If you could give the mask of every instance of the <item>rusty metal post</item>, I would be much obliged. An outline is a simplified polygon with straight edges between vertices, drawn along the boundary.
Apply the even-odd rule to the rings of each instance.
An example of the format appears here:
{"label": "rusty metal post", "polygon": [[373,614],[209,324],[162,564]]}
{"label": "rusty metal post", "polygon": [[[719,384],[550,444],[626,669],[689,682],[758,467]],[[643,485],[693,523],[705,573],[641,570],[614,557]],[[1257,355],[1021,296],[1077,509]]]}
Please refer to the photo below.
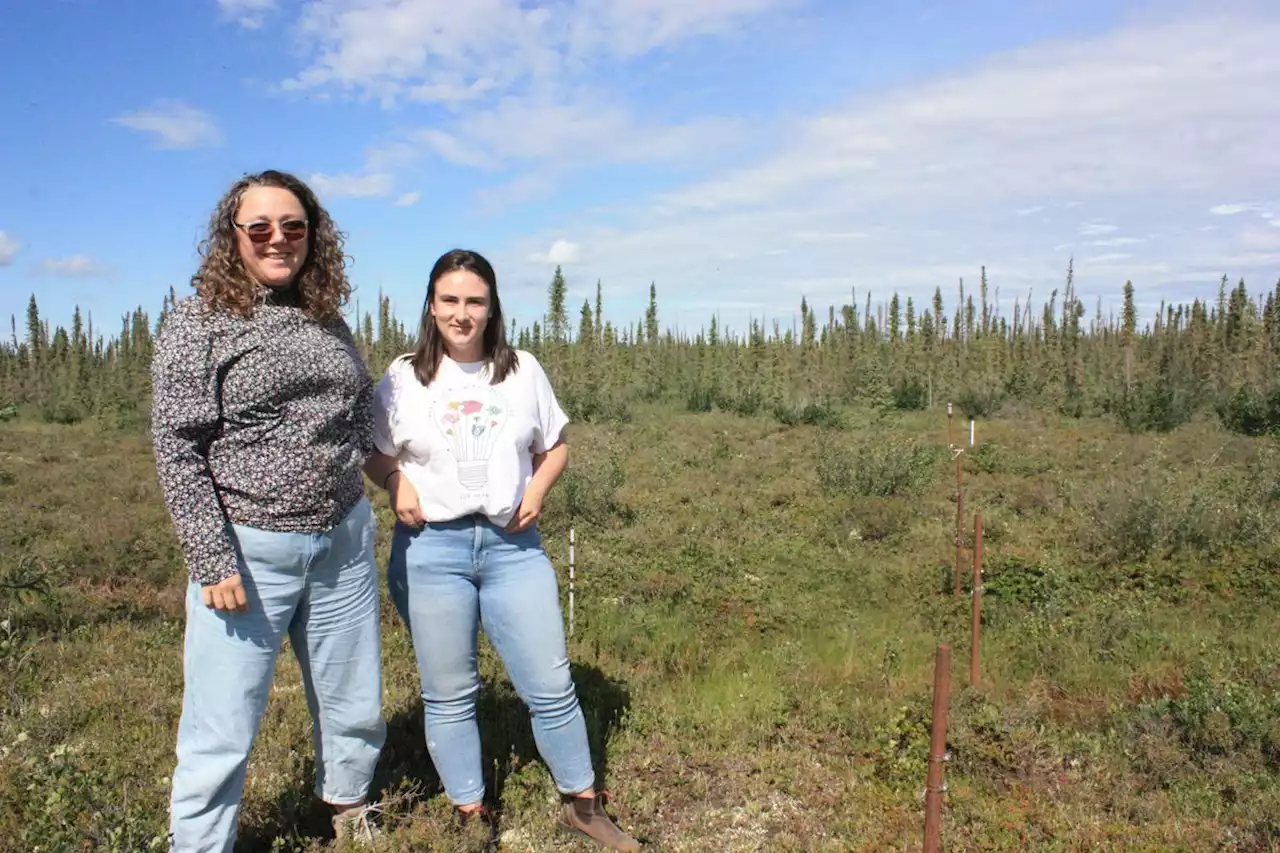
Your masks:
{"label": "rusty metal post", "polygon": [[961,587],[962,557],[964,534],[963,528],[964,521],[962,481],[963,450],[955,451],[956,465],[957,501],[956,520],[954,582],[953,595],[958,599],[961,595]]}
{"label": "rusty metal post", "polygon": [[924,853],[940,853],[941,796],[945,789],[943,763],[946,759],[946,739],[950,681],[950,645],[942,644],[937,647],[934,678],[932,724],[925,798],[925,812]]}
{"label": "rusty metal post", "polygon": [[982,572],[983,560],[983,525],[981,513],[979,510],[975,513],[974,536],[974,545],[972,563],[972,614],[970,660],[970,685],[977,687],[980,680],[980,649],[981,603],[983,592]]}

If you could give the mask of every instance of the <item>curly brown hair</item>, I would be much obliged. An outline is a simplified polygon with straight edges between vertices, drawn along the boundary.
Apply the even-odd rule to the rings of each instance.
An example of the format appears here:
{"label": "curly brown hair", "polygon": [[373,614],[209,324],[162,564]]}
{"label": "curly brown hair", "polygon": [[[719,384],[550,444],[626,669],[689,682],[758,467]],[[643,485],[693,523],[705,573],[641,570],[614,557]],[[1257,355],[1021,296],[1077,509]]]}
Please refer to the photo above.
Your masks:
{"label": "curly brown hair", "polygon": [[275,169],[247,175],[233,184],[216,206],[210,218],[206,237],[198,244],[202,262],[190,281],[207,307],[243,317],[251,317],[258,302],[261,288],[246,272],[237,243],[234,223],[243,195],[249,188],[257,186],[283,188],[295,195],[303,207],[309,224],[307,257],[293,284],[301,308],[306,315],[321,322],[330,322],[340,317],[342,308],[350,298],[351,288],[345,272],[347,257],[343,251],[344,237],[308,185],[294,175]]}

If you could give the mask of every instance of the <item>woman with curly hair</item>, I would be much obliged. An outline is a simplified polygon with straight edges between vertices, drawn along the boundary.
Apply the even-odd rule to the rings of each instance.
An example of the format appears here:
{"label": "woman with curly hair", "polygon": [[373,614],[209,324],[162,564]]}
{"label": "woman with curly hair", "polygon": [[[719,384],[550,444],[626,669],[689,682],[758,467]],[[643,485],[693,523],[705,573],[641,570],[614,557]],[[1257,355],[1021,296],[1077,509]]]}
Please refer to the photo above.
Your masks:
{"label": "woman with curly hair", "polygon": [[371,839],[367,793],[385,736],[382,702],[378,581],[374,558],[375,520],[364,492],[362,470],[372,451],[372,381],[340,310],[349,297],[342,236],[309,187],[287,172],[267,171],[238,180],[216,206],[200,251],[203,261],[191,281],[197,293],[180,301],[162,323],[153,357],[152,435],[159,479],[188,570],[183,698],[169,811],[172,851],[231,851],[249,756],[268,698],[276,659],[287,633],[298,661],[312,719],[316,766],[315,794],[334,807],[333,826],[338,838]]}

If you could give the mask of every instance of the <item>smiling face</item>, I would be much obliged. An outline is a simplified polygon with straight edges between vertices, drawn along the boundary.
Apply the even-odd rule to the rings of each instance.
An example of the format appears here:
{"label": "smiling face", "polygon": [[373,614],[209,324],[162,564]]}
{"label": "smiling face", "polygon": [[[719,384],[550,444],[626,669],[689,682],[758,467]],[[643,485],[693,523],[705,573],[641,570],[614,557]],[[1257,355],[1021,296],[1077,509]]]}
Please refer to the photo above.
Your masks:
{"label": "smiling face", "polygon": [[460,362],[474,362],[484,359],[484,335],[489,313],[489,288],[484,279],[469,270],[457,269],[443,275],[435,282],[431,310],[436,328],[444,343],[449,357]]}
{"label": "smiling face", "polygon": [[275,288],[289,286],[303,265],[308,253],[308,227],[305,210],[299,199],[289,190],[277,187],[254,186],[244,192],[235,218],[238,248],[245,270],[253,279],[263,285]]}

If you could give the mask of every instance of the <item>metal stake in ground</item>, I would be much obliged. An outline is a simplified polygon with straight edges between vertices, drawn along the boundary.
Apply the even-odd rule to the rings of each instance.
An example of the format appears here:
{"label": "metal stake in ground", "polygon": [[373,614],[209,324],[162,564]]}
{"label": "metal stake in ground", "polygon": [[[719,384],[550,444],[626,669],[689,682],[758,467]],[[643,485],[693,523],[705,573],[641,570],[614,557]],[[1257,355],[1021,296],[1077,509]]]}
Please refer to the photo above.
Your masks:
{"label": "metal stake in ground", "polygon": [[926,812],[923,853],[938,853],[940,846],[940,811],[942,794],[945,789],[943,763],[947,760],[946,747],[947,720],[949,703],[950,671],[950,645],[942,644],[937,647],[934,678],[932,724],[925,801]]}
{"label": "metal stake in ground", "polygon": [[984,589],[982,578],[983,552],[983,525],[981,511],[975,513],[973,562],[972,571],[972,613],[970,663],[970,684],[974,687],[978,686],[980,679],[980,653],[981,601]]}
{"label": "metal stake in ground", "polygon": [[574,631],[574,623],[575,613],[574,609],[575,601],[575,530],[571,526],[570,533],[569,562],[569,635],[573,637]]}
{"label": "metal stake in ground", "polygon": [[956,522],[954,579],[953,594],[958,599],[961,595],[961,584],[962,556],[964,536],[963,531],[964,519],[962,482],[963,448],[953,448],[956,464],[956,493],[957,499]]}

